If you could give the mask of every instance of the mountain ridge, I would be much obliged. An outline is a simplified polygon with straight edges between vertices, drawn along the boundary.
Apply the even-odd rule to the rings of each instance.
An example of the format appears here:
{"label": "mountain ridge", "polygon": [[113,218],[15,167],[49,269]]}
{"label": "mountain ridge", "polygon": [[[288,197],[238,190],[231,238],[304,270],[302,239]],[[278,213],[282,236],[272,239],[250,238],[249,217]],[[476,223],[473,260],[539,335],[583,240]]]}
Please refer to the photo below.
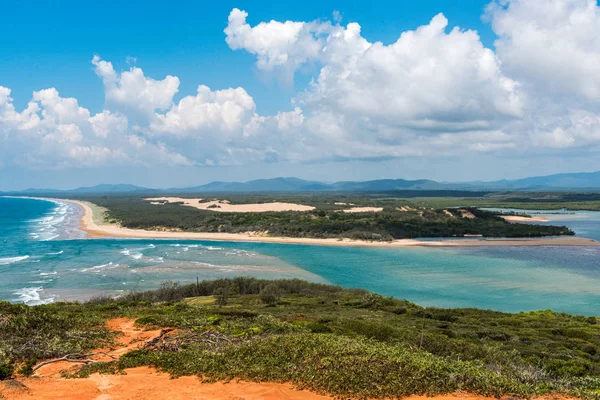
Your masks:
{"label": "mountain ridge", "polygon": [[435,191],[439,190],[450,191],[592,191],[600,191],[600,171],[595,172],[565,173],[530,177],[513,180],[508,180],[461,182],[442,182],[426,179],[407,180],[403,179],[381,179],[362,181],[340,181],[329,183],[292,177],[282,177],[266,179],[259,179],[243,182],[214,181],[203,185],[180,188],[155,189],[129,184],[101,184],[95,186],[64,190],[30,188],[20,191],[10,191],[0,192],[6,194],[124,194],[146,194],[171,193],[175,194],[233,192],[241,193],[246,192],[323,192],[331,191],[350,192]]}

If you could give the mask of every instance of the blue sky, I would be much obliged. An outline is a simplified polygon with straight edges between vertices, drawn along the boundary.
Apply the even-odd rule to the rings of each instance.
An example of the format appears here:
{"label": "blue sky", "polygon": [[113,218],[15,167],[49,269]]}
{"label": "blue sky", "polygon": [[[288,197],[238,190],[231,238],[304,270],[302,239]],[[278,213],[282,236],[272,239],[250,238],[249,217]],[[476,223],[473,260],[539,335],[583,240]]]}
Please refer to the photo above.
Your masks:
{"label": "blue sky", "polygon": [[[490,179],[600,169],[596,154],[600,140],[598,67],[592,63],[600,58],[600,42],[595,38],[600,19],[597,3],[586,0],[543,0],[535,9],[520,0],[511,0],[484,15],[490,1],[460,0],[416,1],[307,1],[299,3],[274,1],[198,2],[107,1],[95,2],[38,0],[0,3],[3,22],[0,26],[0,86],[11,90],[6,103],[19,117],[20,125],[0,107],[0,189],[55,186],[68,187],[105,182],[134,183],[160,187],[194,185],[217,179],[241,180],[287,175],[326,180],[394,177],[451,180]],[[144,82],[161,81],[168,75],[179,78],[176,92],[165,99],[170,104],[132,111],[141,100],[131,93],[112,93],[97,65],[90,62],[96,54],[117,74],[119,87],[132,67],[143,71]],[[245,94],[230,94],[240,108],[233,123],[221,107],[223,121],[198,122],[191,109],[175,109],[182,99],[195,95],[198,85],[208,85],[214,98],[217,92],[241,87]],[[104,112],[126,121],[120,137],[98,133],[95,122],[45,114],[62,111],[61,100],[70,97],[87,110],[86,119]],[[262,22],[269,27],[288,21],[305,24],[306,40],[320,49],[318,55],[310,55],[302,45],[260,45],[276,31],[253,29]],[[449,24],[434,35],[403,43],[404,55],[398,56],[391,47],[403,33],[429,24],[441,12]],[[331,39],[350,30],[348,23],[360,23],[360,39],[351,50],[333,50]],[[38,95],[40,126],[27,125],[23,112],[39,90],[54,88],[58,94]],[[240,30],[227,36],[224,31],[234,7],[247,13]],[[277,113],[293,113],[295,109],[302,119],[291,129],[283,128]],[[259,61],[275,52],[301,61],[281,63],[270,58],[262,67]],[[564,46],[554,47],[532,39],[538,34]],[[568,27],[573,15],[586,15],[584,22]],[[429,79],[421,72],[426,65],[436,65]],[[367,97],[390,88],[381,101]],[[362,48],[381,42],[381,53]],[[224,106],[213,98],[201,107]],[[453,37],[451,31],[455,25],[463,30]],[[333,15],[335,10],[342,17],[339,26]],[[475,30],[480,37],[471,37],[465,30]],[[356,105],[355,93],[365,103]],[[163,119],[173,110],[174,120]],[[532,22],[536,31],[525,30]],[[293,76],[291,85],[283,76]],[[185,124],[185,135],[177,130]]]}

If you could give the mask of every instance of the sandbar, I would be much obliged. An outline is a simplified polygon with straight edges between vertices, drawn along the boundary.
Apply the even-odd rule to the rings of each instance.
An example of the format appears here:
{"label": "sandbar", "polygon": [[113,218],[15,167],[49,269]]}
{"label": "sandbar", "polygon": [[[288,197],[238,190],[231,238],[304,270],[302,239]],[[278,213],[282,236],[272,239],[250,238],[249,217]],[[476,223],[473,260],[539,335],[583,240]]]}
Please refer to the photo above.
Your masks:
{"label": "sandbar", "polygon": [[391,247],[463,247],[486,246],[600,246],[600,242],[586,238],[569,236],[538,238],[479,238],[437,240],[428,241],[411,239],[401,239],[389,241],[367,241],[350,239],[326,238],[301,238],[268,236],[261,232],[233,233],[189,232],[167,230],[152,230],[132,229],[106,223],[100,214],[102,210],[96,205],[87,201],[58,199],[53,199],[59,201],[67,201],[82,207],[81,229],[86,232],[88,238],[104,238],[108,237],[119,238],[183,239],[222,241],[255,242],[340,246]]}

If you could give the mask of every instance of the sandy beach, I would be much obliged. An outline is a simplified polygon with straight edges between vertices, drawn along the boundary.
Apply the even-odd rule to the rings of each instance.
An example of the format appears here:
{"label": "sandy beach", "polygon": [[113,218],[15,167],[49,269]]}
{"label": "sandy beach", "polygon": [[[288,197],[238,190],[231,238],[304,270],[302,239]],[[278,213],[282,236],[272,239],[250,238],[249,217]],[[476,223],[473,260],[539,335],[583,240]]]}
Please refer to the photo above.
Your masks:
{"label": "sandy beach", "polygon": [[517,216],[511,215],[509,216],[501,216],[505,221],[513,223],[530,222],[548,222],[549,220],[548,218],[542,217],[531,217]]}
{"label": "sandy beach", "polygon": [[86,232],[88,238],[104,238],[108,237],[121,238],[183,239],[250,242],[279,243],[339,246],[397,247],[409,247],[413,246],[432,247],[459,247],[482,246],[600,246],[600,242],[591,239],[569,236],[545,238],[503,239],[482,238],[430,241],[425,241],[410,239],[403,239],[386,242],[376,242],[346,239],[295,238],[266,236],[261,233],[247,233],[243,234],[225,233],[161,231],[153,231],[137,229],[131,229],[109,224],[104,221],[99,207],[92,203],[78,200],[53,199],[57,201],[66,201],[77,205],[82,208],[81,229]]}

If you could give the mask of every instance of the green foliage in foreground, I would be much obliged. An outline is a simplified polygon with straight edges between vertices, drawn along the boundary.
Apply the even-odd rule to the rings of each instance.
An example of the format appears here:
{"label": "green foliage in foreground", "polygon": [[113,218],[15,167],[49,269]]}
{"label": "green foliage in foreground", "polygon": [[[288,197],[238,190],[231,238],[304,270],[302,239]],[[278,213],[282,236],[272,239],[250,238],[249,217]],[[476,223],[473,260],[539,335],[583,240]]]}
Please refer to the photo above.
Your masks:
{"label": "green foliage in foreground", "polygon": [[[197,375],[208,381],[239,378],[254,381],[293,382],[299,387],[340,396],[365,397],[401,397],[405,395],[446,393],[461,390],[490,395],[511,395],[523,397],[546,393],[567,393],[589,398],[600,397],[600,319],[545,311],[511,314],[473,309],[447,309],[423,308],[411,303],[366,292],[293,280],[268,281],[251,278],[237,278],[232,280],[205,281],[190,285],[164,284],[159,290],[125,295],[121,299],[99,298],[84,304],[63,303],[31,307],[0,303],[0,319],[8,329],[0,329],[0,365],[22,365],[33,357],[41,359],[104,346],[113,338],[101,324],[104,319],[123,316],[136,318],[139,327],[178,327],[178,333],[148,349],[132,351],[115,362],[92,364],[82,368],[75,376],[85,376],[93,372],[114,373],[134,366],[151,365],[177,376]],[[33,340],[40,347],[36,351],[23,345]]]}

